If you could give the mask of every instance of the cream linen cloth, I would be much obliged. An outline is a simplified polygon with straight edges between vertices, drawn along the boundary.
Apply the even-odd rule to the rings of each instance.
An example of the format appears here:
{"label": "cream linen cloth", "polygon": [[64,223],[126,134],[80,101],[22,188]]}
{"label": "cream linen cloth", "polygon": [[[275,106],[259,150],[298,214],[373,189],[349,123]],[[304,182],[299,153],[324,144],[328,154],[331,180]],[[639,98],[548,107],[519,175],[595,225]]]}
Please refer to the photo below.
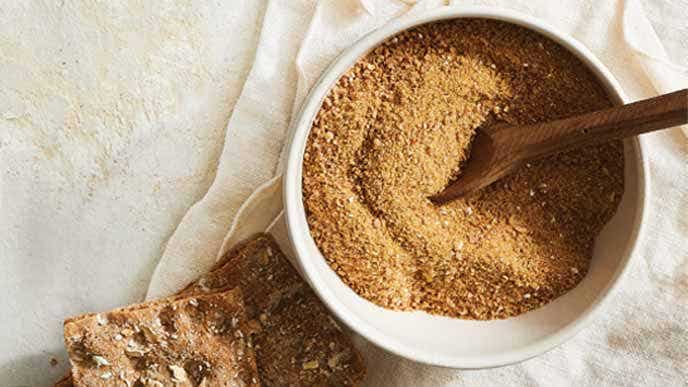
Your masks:
{"label": "cream linen cloth", "polygon": [[[169,241],[149,289],[149,298],[170,294],[210,268],[219,255],[238,240],[269,227],[282,242],[286,236],[281,217],[280,156],[290,122],[310,87],[333,58],[366,33],[395,18],[427,9],[447,5],[440,1],[405,2],[388,0],[341,1],[271,0],[267,8],[254,65],[227,127],[225,145],[215,181],[204,198],[190,209]],[[582,385],[683,385],[688,382],[688,240],[688,143],[678,128],[670,132],[642,136],[651,161],[652,198],[647,233],[631,263],[632,267],[603,317],[569,342],[535,359],[500,369],[463,372],[420,365],[385,353],[360,339],[358,343],[367,359],[369,372],[365,385],[373,386]],[[679,2],[654,5],[653,12],[670,16],[674,30],[663,24],[680,56],[668,56],[638,1],[518,1],[456,1],[449,5],[479,4],[500,5],[543,19],[582,42],[609,67],[633,100],[688,86],[688,72],[671,58],[688,61],[688,48],[675,40],[688,38],[685,20],[674,13],[688,14],[688,4]]]}

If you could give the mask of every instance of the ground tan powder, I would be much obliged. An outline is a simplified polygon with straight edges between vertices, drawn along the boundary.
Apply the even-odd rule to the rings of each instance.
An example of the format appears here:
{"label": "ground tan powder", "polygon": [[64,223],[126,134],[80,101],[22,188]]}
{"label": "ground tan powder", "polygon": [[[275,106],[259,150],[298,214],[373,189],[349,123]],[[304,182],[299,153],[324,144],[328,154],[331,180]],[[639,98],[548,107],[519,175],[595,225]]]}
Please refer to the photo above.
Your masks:
{"label": "ground tan powder", "polygon": [[537,34],[506,23],[483,20],[464,20],[429,24],[401,34],[376,48],[342,77],[324,101],[311,129],[304,160],[303,191],[309,225],[317,245],[342,280],[361,296],[381,306],[399,310],[421,310],[436,314],[474,319],[507,318],[541,306],[574,287],[586,274],[595,237],[614,213],[623,191],[623,144],[616,142],[540,160],[468,197],[440,207],[426,199],[441,190],[460,173],[460,167],[467,158],[474,130],[481,125],[535,123],[564,117],[611,106],[605,92],[585,66],[559,45]]}

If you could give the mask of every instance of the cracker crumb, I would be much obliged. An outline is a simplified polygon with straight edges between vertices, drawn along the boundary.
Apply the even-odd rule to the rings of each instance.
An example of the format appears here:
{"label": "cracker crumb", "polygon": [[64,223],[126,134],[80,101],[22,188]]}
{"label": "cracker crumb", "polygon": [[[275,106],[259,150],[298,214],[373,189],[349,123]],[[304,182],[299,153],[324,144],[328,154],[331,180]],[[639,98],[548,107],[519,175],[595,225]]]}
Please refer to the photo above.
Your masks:
{"label": "cracker crumb", "polygon": [[168,367],[172,373],[172,377],[175,382],[179,383],[187,381],[187,376],[186,372],[182,367],[175,365],[169,365]]}
{"label": "cracker crumb", "polygon": [[303,363],[302,368],[305,370],[317,369],[319,366],[319,364],[317,360],[312,360]]}
{"label": "cracker crumb", "polygon": [[107,366],[110,364],[107,360],[107,359],[102,356],[98,355],[93,355],[92,358],[97,367],[103,366]]}
{"label": "cracker crumb", "polygon": [[107,324],[108,322],[108,321],[107,317],[106,317],[101,314],[97,314],[96,316],[96,320],[98,324],[98,325],[102,326]]}

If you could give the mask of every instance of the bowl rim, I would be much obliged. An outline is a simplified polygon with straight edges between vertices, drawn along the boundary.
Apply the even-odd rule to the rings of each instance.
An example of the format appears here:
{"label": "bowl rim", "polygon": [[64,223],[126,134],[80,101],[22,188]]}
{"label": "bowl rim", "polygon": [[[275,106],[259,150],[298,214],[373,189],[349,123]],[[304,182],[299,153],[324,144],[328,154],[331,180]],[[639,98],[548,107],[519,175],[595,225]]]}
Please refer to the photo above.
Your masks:
{"label": "bowl rim", "polygon": [[649,199],[649,174],[647,157],[643,149],[643,142],[636,137],[627,141],[633,148],[637,170],[638,190],[637,206],[631,238],[619,267],[613,275],[609,283],[596,298],[576,319],[559,330],[528,345],[496,355],[460,356],[440,356],[428,350],[406,345],[402,342],[392,338],[348,311],[321,279],[320,275],[311,260],[304,258],[306,239],[310,236],[305,213],[298,205],[302,200],[302,165],[304,149],[311,126],[324,98],[338,78],[363,55],[391,36],[419,25],[443,20],[463,18],[478,18],[498,20],[521,26],[539,33],[563,46],[583,62],[596,76],[616,103],[627,103],[628,99],[615,78],[599,59],[582,44],[549,24],[528,15],[502,8],[490,6],[448,6],[438,8],[411,16],[403,16],[367,34],[341,53],[324,71],[309,92],[292,124],[288,138],[283,186],[284,213],[289,239],[304,277],[329,310],[348,327],[382,349],[407,359],[431,365],[461,369],[475,369],[499,367],[523,361],[544,353],[565,342],[594,320],[619,284],[621,278],[629,266],[629,261],[644,233]]}

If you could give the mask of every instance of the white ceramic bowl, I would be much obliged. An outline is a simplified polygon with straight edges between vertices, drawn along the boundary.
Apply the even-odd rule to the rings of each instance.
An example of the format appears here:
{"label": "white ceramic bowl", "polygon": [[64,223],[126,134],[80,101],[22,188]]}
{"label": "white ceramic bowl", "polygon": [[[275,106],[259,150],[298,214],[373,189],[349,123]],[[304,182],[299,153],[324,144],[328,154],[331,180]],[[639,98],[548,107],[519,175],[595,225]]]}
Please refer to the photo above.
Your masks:
{"label": "white ceramic bowl", "polygon": [[627,264],[640,234],[647,196],[647,163],[638,139],[625,141],[625,192],[617,213],[597,238],[589,273],[576,288],[543,307],[517,317],[494,321],[470,321],[430,315],[422,312],[397,312],[381,308],[356,295],[329,267],[310,235],[302,200],[302,163],[306,141],[314,118],[325,96],[341,75],[361,57],[387,38],[402,31],[424,23],[455,18],[484,18],[501,20],[529,28],[559,43],[581,59],[597,76],[618,104],[626,101],[620,86],[608,70],[581,44],[544,23],[527,16],[502,9],[483,7],[446,7],[417,16],[391,23],[365,36],[337,58],[311,90],[293,127],[288,152],[287,168],[284,178],[284,203],[289,235],[302,273],[328,308],[346,325],[378,346],[409,359],[435,365],[466,369],[502,366],[538,355],[566,341],[603,311],[603,305]]}

